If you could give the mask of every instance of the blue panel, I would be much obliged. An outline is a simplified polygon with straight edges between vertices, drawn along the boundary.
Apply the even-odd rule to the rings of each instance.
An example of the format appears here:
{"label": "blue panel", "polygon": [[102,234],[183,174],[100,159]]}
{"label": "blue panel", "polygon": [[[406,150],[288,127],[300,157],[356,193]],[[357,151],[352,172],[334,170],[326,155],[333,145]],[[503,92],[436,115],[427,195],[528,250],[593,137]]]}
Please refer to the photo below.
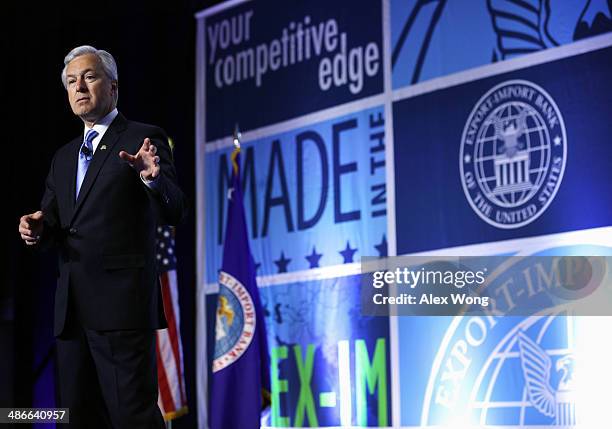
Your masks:
{"label": "blue panel", "polygon": [[381,1],[364,1],[359,4],[359,13],[353,13],[354,2],[349,0],[321,2],[267,0],[246,3],[206,19],[206,141],[230,135],[236,122],[245,130],[257,128],[381,92],[383,88],[382,14]]}
{"label": "blue panel", "polygon": [[[376,107],[261,139],[243,143],[241,156],[244,185],[245,206],[253,256],[259,266],[257,275],[268,275],[359,261],[362,256],[386,255],[386,200],[384,108]],[[226,204],[231,148],[208,154],[206,159],[207,171],[207,272],[207,282],[215,282],[221,261],[221,246]]]}
{"label": "blue panel", "polygon": [[391,0],[392,75],[393,89],[487,64],[555,47],[600,34],[612,31],[612,15],[609,4],[604,0],[590,1],[530,1],[484,0],[475,1],[455,0]]}
{"label": "blue panel", "polygon": [[[609,161],[612,157],[609,138],[612,133],[611,113],[612,90],[609,78],[612,74],[612,48],[596,51],[492,77],[407,99],[394,103],[394,116],[397,240],[398,254],[483,242],[502,240],[611,225],[612,199],[607,197],[612,177]],[[498,159],[501,163],[519,160],[521,151],[528,150],[531,177],[524,191],[508,192],[501,187],[496,190],[494,180]],[[499,100],[500,92],[513,86],[531,91],[532,98],[511,97]],[[563,118],[565,126],[546,117],[546,99],[556,103],[558,116]],[[512,133],[511,125],[519,130],[515,153],[510,155],[511,137],[500,133]],[[468,174],[490,180],[471,189]],[[542,177],[538,178],[537,167],[547,163],[547,168]],[[515,108],[522,109],[525,116],[539,117],[521,120]],[[565,170],[562,176],[554,167],[565,163]],[[496,86],[500,89],[484,99],[480,99]],[[519,182],[516,169],[513,182]],[[511,84],[518,79],[524,83]],[[482,151],[477,153],[478,142]]]}
{"label": "blue panel", "polygon": [[[354,425],[358,423],[357,384],[367,382],[356,373],[358,347],[366,346],[369,363],[373,363],[376,350],[387,371],[379,373],[371,392],[368,387],[364,399],[367,407],[365,413],[366,421],[361,423],[367,426],[376,426],[379,421],[378,408],[380,403],[387,422],[391,423],[390,389],[391,383],[388,318],[366,317],[361,315],[360,296],[360,275],[348,277],[271,286],[260,289],[262,301],[266,314],[268,341],[271,349],[282,347],[287,349],[287,358],[279,360],[279,379],[288,381],[288,391],[280,394],[281,407],[280,416],[288,418],[291,426],[295,425],[297,403],[303,383],[298,376],[296,353],[301,353],[302,362],[306,361],[308,346],[313,347],[314,358],[309,386],[312,390],[318,424],[322,426],[340,426],[340,403],[349,404],[352,410],[351,419]],[[348,342],[351,382],[349,397],[344,397],[339,378],[340,342]],[[332,407],[321,406],[319,399],[319,393],[333,393],[336,397],[336,405]],[[387,387],[382,397],[380,390],[383,377]],[[306,417],[301,424],[308,426],[313,424]]]}

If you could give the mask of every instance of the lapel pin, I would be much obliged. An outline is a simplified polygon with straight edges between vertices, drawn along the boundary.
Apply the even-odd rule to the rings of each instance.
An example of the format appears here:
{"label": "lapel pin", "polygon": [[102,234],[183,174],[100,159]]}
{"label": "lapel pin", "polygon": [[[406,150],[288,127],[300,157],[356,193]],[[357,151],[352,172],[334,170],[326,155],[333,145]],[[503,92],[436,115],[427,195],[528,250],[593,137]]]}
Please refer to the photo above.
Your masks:
{"label": "lapel pin", "polygon": [[102,145],[100,148],[100,150],[106,150],[107,148],[107,146],[106,145]]}

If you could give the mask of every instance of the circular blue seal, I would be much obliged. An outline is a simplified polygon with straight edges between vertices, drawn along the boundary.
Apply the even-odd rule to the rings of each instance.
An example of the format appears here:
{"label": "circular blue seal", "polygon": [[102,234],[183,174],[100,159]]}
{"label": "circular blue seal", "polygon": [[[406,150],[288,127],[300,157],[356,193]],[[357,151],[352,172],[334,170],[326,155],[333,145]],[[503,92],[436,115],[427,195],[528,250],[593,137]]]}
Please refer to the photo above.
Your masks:
{"label": "circular blue seal", "polygon": [[509,229],[522,227],[532,222],[542,214],[553,200],[560,186],[565,169],[567,149],[567,139],[563,117],[552,97],[538,85],[524,80],[510,80],[496,85],[480,98],[474,107],[465,125],[461,140],[460,157],[460,170],[463,189],[470,206],[484,221],[498,228]]}
{"label": "circular blue seal", "polygon": [[215,327],[215,344],[214,349],[213,372],[216,372],[230,365],[241,357],[251,344],[256,328],[255,308],[251,297],[248,291],[242,283],[228,273],[221,272],[219,276],[219,291]]}

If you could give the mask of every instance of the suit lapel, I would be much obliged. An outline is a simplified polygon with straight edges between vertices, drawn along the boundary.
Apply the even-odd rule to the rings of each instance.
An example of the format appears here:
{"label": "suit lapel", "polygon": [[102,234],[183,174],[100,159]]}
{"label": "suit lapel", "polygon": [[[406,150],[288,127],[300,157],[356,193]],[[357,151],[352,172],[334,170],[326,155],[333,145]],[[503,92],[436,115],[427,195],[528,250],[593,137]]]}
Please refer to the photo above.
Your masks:
{"label": "suit lapel", "polygon": [[[113,121],[105,133],[96,150],[88,168],[81,187],[78,198],[76,201],[72,217],[73,220],[86,199],[97,177],[100,170],[106,161],[114,146],[127,125],[127,120],[120,112]],[[72,183],[72,195],[74,196],[76,192],[76,167],[78,163],[78,149],[76,155],[74,162],[74,171]],[[103,145],[107,146],[105,150],[100,150]]]}

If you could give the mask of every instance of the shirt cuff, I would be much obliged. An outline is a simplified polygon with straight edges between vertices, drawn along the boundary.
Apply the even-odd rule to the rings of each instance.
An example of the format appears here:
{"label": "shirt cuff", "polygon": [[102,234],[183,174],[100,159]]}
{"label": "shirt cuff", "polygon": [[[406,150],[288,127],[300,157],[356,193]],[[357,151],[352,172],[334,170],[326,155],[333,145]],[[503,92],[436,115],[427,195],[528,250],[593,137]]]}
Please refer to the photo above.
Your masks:
{"label": "shirt cuff", "polygon": [[156,190],[158,186],[159,179],[159,175],[151,180],[146,180],[140,172],[140,176],[141,180],[149,189]]}

